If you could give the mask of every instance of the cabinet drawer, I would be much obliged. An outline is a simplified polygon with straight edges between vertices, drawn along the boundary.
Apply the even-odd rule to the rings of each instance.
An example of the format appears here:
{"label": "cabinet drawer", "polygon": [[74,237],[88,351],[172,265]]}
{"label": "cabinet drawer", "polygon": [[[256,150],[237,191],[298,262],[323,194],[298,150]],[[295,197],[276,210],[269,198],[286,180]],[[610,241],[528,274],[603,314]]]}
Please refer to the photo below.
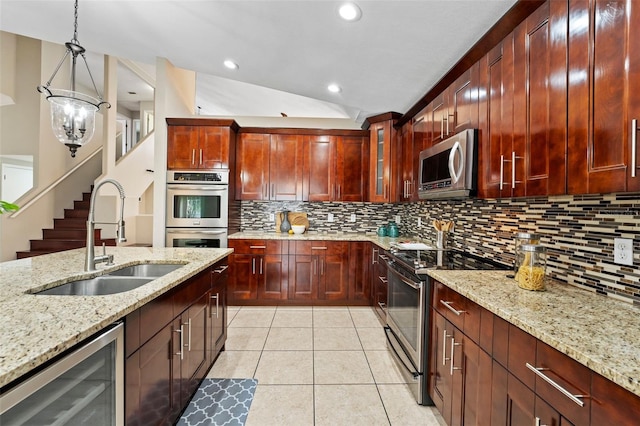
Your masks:
{"label": "cabinet drawer", "polygon": [[466,298],[441,283],[436,281],[435,281],[433,304],[434,308],[454,325],[459,329],[463,329],[466,313],[465,309],[466,305]]}
{"label": "cabinet drawer", "polygon": [[139,345],[143,344],[152,337],[165,326],[172,321],[174,317],[173,310],[173,298],[175,289],[164,294],[144,305],[139,310],[139,318],[138,322],[139,330]]}
{"label": "cabinet drawer", "polygon": [[595,426],[608,424],[615,425],[628,425],[635,424],[640,418],[640,398],[618,385],[596,373],[592,373],[592,385],[591,424]]}
{"label": "cabinet drawer", "polygon": [[[528,368],[539,368],[535,378],[535,388],[538,395],[557,410],[561,415],[575,425],[589,424],[590,420],[591,399],[590,395],[591,383],[591,371],[586,367],[542,342],[538,341],[536,358],[536,364]],[[550,382],[556,383],[563,391],[554,386]]]}
{"label": "cabinet drawer", "polygon": [[249,239],[233,240],[233,239],[228,242],[229,247],[234,249],[234,253],[241,254],[287,254],[288,241],[257,239]]}
{"label": "cabinet drawer", "polygon": [[511,373],[529,388],[534,390],[535,380],[535,374],[527,367],[527,363],[533,366],[536,362],[536,345],[537,339],[531,335],[515,326],[510,324],[508,334],[508,370]]}

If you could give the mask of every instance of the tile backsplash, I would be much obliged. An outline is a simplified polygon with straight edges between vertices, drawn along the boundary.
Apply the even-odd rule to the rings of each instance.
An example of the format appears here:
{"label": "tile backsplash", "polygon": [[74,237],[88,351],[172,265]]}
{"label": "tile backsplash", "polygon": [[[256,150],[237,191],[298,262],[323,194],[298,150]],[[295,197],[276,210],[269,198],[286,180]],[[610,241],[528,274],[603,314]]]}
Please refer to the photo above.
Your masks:
{"label": "tile backsplash", "polygon": [[[548,273],[556,279],[588,290],[629,302],[640,304],[640,222],[640,193],[622,193],[602,195],[561,196],[519,199],[495,199],[443,200],[401,204],[277,202],[242,202],[241,225],[243,231],[275,229],[275,223],[269,219],[269,214],[283,210],[308,212],[310,231],[325,232],[356,232],[375,233],[378,227],[400,216],[400,235],[409,238],[421,238],[431,241],[435,240],[435,233],[431,225],[433,219],[454,220],[455,228],[449,239],[455,247],[509,264],[513,263],[513,237],[516,232],[533,232],[541,234],[541,243],[548,248]],[[613,242],[616,237],[633,239],[634,266],[617,265],[613,261]],[[334,214],[334,222],[328,222],[328,213]],[[350,222],[351,213],[356,215],[356,222]],[[418,217],[422,223],[418,227]]]}

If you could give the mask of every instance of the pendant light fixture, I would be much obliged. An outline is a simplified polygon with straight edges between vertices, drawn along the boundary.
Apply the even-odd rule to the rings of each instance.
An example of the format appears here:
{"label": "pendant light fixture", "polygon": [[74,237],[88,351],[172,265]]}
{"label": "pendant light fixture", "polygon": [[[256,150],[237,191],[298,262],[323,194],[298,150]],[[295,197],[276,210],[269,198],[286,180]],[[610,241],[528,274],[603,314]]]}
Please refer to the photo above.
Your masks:
{"label": "pendant light fixture", "polygon": [[[74,19],[74,28],[73,39],[65,44],[67,50],[54,71],[52,75],[45,85],[38,86],[37,90],[45,95],[51,106],[51,125],[56,138],[68,147],[71,152],[71,156],[75,157],[77,149],[89,142],[95,132],[95,114],[104,104],[108,109],[112,106],[107,102],[102,100],[95,83],[85,57],[85,50],[79,43],[77,39],[78,15],[78,0],[75,0]],[[81,56],[84,62],[97,97],[90,96],[76,91],[76,67],[78,56]],[[70,54],[72,60],[71,69],[71,90],[55,89],[50,86],[58,71]]]}

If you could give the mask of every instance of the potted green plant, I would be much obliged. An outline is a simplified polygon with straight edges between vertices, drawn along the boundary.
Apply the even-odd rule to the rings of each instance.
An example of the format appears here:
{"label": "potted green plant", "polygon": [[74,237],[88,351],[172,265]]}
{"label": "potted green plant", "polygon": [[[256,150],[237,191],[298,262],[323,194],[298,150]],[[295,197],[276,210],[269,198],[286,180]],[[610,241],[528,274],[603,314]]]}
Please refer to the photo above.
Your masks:
{"label": "potted green plant", "polygon": [[18,210],[19,206],[15,204],[0,200],[0,214],[2,214],[6,212],[13,212]]}

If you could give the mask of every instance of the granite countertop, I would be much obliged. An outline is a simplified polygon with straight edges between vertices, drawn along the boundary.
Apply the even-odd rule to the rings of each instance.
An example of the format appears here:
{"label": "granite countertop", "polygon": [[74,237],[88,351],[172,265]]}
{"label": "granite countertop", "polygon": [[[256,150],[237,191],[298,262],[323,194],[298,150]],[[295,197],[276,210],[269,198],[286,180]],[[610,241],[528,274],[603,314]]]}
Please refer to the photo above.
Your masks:
{"label": "granite countertop", "polygon": [[534,292],[520,289],[512,278],[507,278],[505,271],[457,271],[433,270],[429,275],[490,311],[633,393],[640,397],[640,311],[637,307],[620,301],[609,299],[563,283],[553,282],[547,284],[547,292]]}
{"label": "granite countertop", "polygon": [[379,237],[375,234],[350,232],[325,233],[308,231],[302,234],[296,234],[278,233],[274,231],[269,232],[255,231],[244,231],[229,235],[227,239],[253,239],[276,240],[294,240],[303,241],[307,240],[312,241],[316,240],[329,241],[369,241],[374,243],[386,250],[389,250],[392,244],[407,240],[406,237],[393,238],[389,237]]}
{"label": "granite countertop", "polygon": [[[4,386],[102,329],[230,254],[232,249],[204,249],[133,247],[108,247],[108,254],[114,254],[115,265],[110,266],[98,265],[99,272],[86,273],[84,269],[85,248],[30,258],[0,263],[0,387]],[[179,263],[185,266],[133,290],[117,294],[100,296],[42,296],[28,293],[56,286],[76,279],[89,278],[126,266],[140,263]]]}
{"label": "granite countertop", "polygon": [[[466,271],[432,270],[429,275],[490,311],[640,397],[640,310],[636,306],[592,293],[564,283],[550,282],[545,292],[533,292],[520,289],[512,278],[505,277],[510,272],[500,271]],[[270,232],[242,232],[231,235],[229,239],[278,239],[307,240],[370,241],[387,250],[392,244],[407,238],[378,237],[374,234],[350,233],[320,233],[306,232],[300,235],[293,235]]]}

